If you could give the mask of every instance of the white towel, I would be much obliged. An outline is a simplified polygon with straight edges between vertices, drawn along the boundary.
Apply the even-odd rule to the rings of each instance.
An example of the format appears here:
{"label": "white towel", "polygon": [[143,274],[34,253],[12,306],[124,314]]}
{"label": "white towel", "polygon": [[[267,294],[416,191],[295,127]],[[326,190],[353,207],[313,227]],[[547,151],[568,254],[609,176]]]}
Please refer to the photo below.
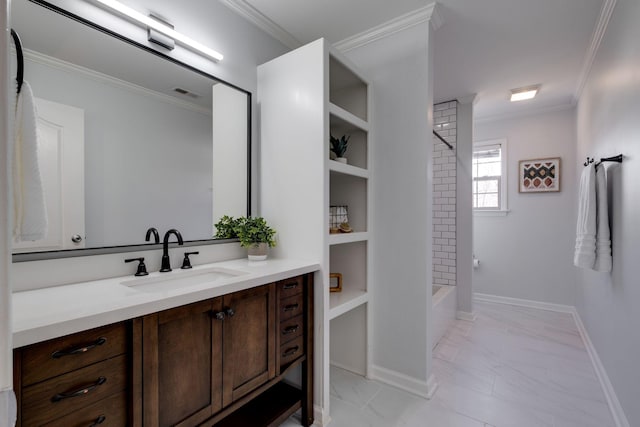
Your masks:
{"label": "white towel", "polygon": [[40,240],[46,237],[48,225],[46,208],[38,157],[38,148],[37,115],[32,91],[30,86],[25,80],[17,99],[14,129],[13,174],[14,220],[13,234],[15,242]]}
{"label": "white towel", "polygon": [[576,242],[574,256],[574,265],[582,268],[593,269],[596,256],[596,190],[595,167],[593,164],[589,164],[582,172],[578,197],[578,214],[576,232]]}
{"label": "white towel", "polygon": [[9,390],[5,391],[0,391],[0,426],[6,426],[13,427],[16,422],[16,401],[15,396],[13,391]]}
{"label": "white towel", "polygon": [[596,252],[596,257],[594,265],[594,270],[601,272],[610,272],[612,268],[611,243],[610,236],[610,230],[608,214],[608,200],[607,193],[606,170],[603,164],[596,171],[596,189],[597,211]]}

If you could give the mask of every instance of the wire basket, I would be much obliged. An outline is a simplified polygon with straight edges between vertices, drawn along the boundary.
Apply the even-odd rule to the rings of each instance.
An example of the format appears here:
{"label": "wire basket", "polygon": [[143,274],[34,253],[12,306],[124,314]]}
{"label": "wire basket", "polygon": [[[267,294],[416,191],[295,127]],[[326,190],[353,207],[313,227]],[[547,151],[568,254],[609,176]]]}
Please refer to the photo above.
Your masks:
{"label": "wire basket", "polygon": [[338,205],[334,206],[330,206],[329,213],[329,225],[330,229],[335,229],[339,228],[340,224],[349,222],[348,217],[348,206],[344,205]]}

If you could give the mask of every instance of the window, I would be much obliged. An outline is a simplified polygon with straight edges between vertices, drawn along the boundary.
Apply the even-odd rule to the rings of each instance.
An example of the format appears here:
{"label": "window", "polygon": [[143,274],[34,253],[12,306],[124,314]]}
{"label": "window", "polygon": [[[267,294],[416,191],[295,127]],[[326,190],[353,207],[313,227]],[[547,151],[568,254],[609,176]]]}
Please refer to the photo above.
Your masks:
{"label": "window", "polygon": [[496,211],[506,211],[506,140],[493,140],[475,143],[473,150],[472,168],[473,186],[472,192],[473,196],[473,207],[475,210]]}

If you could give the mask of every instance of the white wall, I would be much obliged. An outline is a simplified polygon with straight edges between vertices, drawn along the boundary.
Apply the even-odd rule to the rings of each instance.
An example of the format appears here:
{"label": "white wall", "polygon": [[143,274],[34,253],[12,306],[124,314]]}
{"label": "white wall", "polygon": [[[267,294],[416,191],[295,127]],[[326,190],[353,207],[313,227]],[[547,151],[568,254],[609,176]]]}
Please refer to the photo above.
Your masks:
{"label": "white wall", "polygon": [[640,330],[637,323],[640,309],[640,188],[638,181],[640,150],[640,69],[640,3],[636,0],[618,0],[578,105],[577,122],[577,164],[585,157],[606,157],[623,153],[625,157],[623,165],[606,165],[609,191],[609,213],[612,235],[613,269],[610,274],[579,270],[576,292],[576,306],[609,377],[631,426],[640,426],[640,370],[637,365],[640,358]]}
{"label": "white wall", "polygon": [[430,373],[431,355],[431,333],[430,329],[432,269],[431,252],[432,145],[431,130],[432,100],[431,29],[425,23],[345,53],[372,80],[373,98],[372,125],[375,132],[372,184],[374,217],[372,227],[373,243],[373,300],[372,304],[373,326],[372,356],[375,374],[377,367],[406,375],[425,385]]}
{"label": "white wall", "polygon": [[[576,276],[573,264],[573,249],[575,241],[576,168],[582,164],[575,157],[575,113],[573,109],[505,120],[475,123],[475,141],[506,138],[508,147],[508,168],[507,185],[509,214],[505,216],[480,216],[474,213],[473,230],[474,252],[481,264],[473,273],[474,292],[562,304],[574,305],[573,288]],[[548,157],[561,157],[561,192],[519,194],[518,189],[518,162],[522,160]]]}
{"label": "white wall", "polygon": [[457,233],[456,237],[457,269],[456,277],[457,285],[457,310],[473,317],[473,283],[472,279],[473,245],[472,187],[472,159],[473,125],[474,95],[458,102],[457,138],[456,155],[457,160],[456,183],[457,200],[456,207],[456,223]]}

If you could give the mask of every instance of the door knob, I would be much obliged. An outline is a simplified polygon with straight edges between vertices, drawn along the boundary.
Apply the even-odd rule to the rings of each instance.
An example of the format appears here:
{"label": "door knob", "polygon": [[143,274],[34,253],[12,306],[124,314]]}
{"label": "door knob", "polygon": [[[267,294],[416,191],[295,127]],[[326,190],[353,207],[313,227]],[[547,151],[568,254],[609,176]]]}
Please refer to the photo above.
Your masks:
{"label": "door knob", "polygon": [[71,237],[71,241],[74,243],[79,243],[84,239],[78,234],[76,234]]}

